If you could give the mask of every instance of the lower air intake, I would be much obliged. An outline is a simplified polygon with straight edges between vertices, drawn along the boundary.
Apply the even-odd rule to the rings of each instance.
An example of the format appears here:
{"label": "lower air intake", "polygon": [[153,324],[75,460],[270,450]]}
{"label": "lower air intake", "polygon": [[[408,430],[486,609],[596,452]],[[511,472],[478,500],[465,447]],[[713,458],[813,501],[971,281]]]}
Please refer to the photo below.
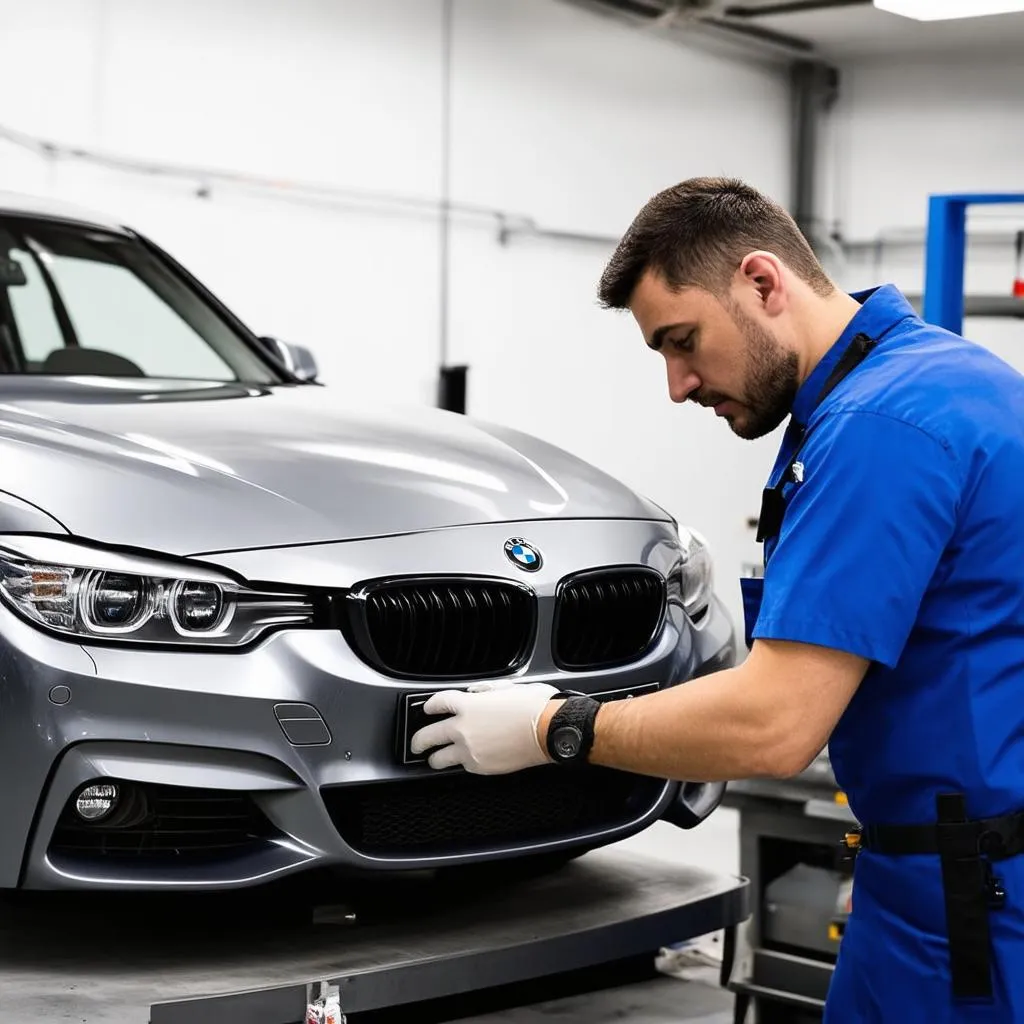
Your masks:
{"label": "lower air intake", "polygon": [[82,821],[75,809],[75,797],[71,799],[60,817],[50,845],[51,852],[69,857],[109,861],[203,861],[247,853],[259,848],[277,832],[245,792],[237,792],[102,780],[115,783],[121,792],[117,804],[108,817],[95,822]]}
{"label": "lower air intake", "polygon": [[321,792],[329,813],[342,838],[356,851],[377,856],[423,856],[464,854],[543,841],[555,841],[627,825],[653,810],[664,790],[664,781],[595,767],[572,773],[549,765],[507,775],[482,776],[461,772],[401,781],[326,787]]}

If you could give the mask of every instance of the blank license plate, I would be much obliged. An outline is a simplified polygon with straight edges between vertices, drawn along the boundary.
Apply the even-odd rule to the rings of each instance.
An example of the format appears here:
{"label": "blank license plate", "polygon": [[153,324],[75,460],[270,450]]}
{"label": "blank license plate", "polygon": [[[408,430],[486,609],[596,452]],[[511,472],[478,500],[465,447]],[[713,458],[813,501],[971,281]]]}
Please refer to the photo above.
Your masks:
{"label": "blank license plate", "polygon": [[[402,694],[399,699],[396,736],[396,752],[399,760],[405,764],[425,764],[430,751],[419,755],[413,753],[410,748],[412,738],[419,729],[431,722],[443,721],[444,715],[426,715],[422,709],[435,691]],[[655,682],[587,694],[600,701],[620,699],[657,691],[661,687]]]}

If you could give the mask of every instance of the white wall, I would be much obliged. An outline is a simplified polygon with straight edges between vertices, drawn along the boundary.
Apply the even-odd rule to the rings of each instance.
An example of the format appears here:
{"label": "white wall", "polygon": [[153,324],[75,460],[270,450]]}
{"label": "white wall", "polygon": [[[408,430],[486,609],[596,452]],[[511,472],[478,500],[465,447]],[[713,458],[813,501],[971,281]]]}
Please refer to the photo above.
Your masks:
{"label": "white wall", "polygon": [[[892,280],[910,293],[920,294],[924,286],[923,241],[930,193],[1024,192],[1024,78],[1012,54],[929,57],[921,54],[897,60],[861,61],[842,69],[841,98],[829,120],[822,155],[823,212],[849,240],[882,242],[878,250],[860,249],[851,255],[841,276],[850,288],[866,287],[880,280]],[[970,207],[968,217],[968,233],[1006,235],[1005,243],[971,245],[968,254],[965,290],[980,294],[1009,295],[1014,273],[1013,233],[1024,227],[1024,206]],[[965,325],[965,331],[983,341],[1017,337],[1024,353],[1024,324],[976,319]]]}
{"label": "white wall", "polygon": [[[438,198],[441,179],[442,3],[437,0],[185,0],[172,5],[123,0],[0,0],[0,56],[10,88],[0,94],[0,126],[133,158],[206,166],[344,188]],[[687,49],[551,0],[456,0],[453,47],[451,184],[453,199],[531,217],[545,227],[617,237],[651,193],[692,173],[741,175],[781,199],[788,198],[788,107],[784,78],[777,72]],[[659,357],[646,352],[630,318],[597,309],[594,290],[611,245],[520,236],[501,246],[490,219],[459,219],[451,247],[451,359],[470,363],[470,413],[541,434],[617,474],[705,533],[718,553],[721,590],[737,614],[739,562],[755,553],[745,519],[754,513],[776,442],[741,443],[708,413],[669,404]],[[67,198],[114,213],[149,233],[213,287],[254,329],[310,345],[339,396],[431,404],[439,346],[438,227],[432,216],[287,201],[287,195],[220,186],[201,200],[190,182],[135,175],[74,161],[49,162],[0,142],[0,186]]]}
{"label": "white wall", "polygon": [[[862,61],[842,69],[842,96],[829,120],[822,152],[823,211],[847,239],[880,242],[878,248],[857,248],[837,274],[850,290],[892,280],[909,294],[920,295],[924,287],[924,234],[930,193],[1024,192],[1024,79],[1013,54],[967,55],[913,56],[896,61]],[[1015,271],[1013,235],[1024,227],[1023,206],[969,207],[968,235],[978,240],[967,247],[965,291],[975,294],[1009,296]],[[1024,320],[967,317],[962,332],[1024,372]],[[983,236],[994,236],[997,241],[984,243]]]}

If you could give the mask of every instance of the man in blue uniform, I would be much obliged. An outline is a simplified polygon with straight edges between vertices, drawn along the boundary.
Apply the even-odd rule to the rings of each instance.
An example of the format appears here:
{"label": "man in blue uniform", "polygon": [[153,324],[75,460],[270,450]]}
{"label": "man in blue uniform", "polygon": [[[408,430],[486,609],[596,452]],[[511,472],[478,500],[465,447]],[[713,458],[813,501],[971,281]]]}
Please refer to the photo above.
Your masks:
{"label": "man in blue uniform", "polygon": [[583,761],[672,779],[713,780],[795,775],[828,743],[835,773],[861,826],[852,910],[829,996],[826,1021],[1024,1022],[1024,754],[1024,378],[985,349],[923,322],[893,286],[847,296],[830,282],[791,218],[768,198],[734,179],[692,179],[656,195],[639,213],[607,266],[599,289],[604,306],[631,310],[647,344],[665,359],[671,398],[712,407],[741,438],[757,438],[789,420],[761,508],[759,536],[764,543],[765,577],[743,582],[749,656],[735,668],[648,696],[602,705],[536,683],[435,696],[425,710],[440,717],[413,739],[436,769],[458,764],[480,773],[515,771],[538,763]]}

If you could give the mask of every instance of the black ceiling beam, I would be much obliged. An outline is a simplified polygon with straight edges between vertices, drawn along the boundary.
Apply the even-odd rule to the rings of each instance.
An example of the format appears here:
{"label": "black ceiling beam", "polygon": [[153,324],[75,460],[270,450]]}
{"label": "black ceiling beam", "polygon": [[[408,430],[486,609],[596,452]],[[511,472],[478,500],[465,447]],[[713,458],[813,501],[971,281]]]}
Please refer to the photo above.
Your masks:
{"label": "black ceiling beam", "polygon": [[[796,55],[807,56],[814,53],[816,46],[809,40],[771,28],[753,24],[743,18],[714,17],[706,12],[706,0],[687,0],[679,6],[666,5],[666,0],[592,0],[596,5],[653,22],[666,15],[677,13],[686,18],[692,18],[692,24],[698,27],[740,37],[763,44],[769,44],[785,49]],[[747,8],[730,8],[725,11],[725,15],[738,10],[746,12]],[[823,0],[813,0],[819,5]],[[801,0],[806,3],[812,0]]]}
{"label": "black ceiling beam", "polygon": [[811,54],[815,48],[813,43],[805,39],[763,27],[730,22],[724,19],[703,17],[696,20],[696,24],[747,37],[762,42],[771,43],[801,53]]}
{"label": "black ceiling beam", "polygon": [[874,0],[782,0],[784,1],[756,6],[744,6],[736,5],[728,7],[723,12],[726,17],[742,19],[751,19],[789,14],[802,13],[846,7],[871,5]]}
{"label": "black ceiling beam", "polygon": [[655,2],[645,2],[645,0],[600,0],[604,6],[643,18],[654,19],[666,13],[666,9],[662,6]]}

